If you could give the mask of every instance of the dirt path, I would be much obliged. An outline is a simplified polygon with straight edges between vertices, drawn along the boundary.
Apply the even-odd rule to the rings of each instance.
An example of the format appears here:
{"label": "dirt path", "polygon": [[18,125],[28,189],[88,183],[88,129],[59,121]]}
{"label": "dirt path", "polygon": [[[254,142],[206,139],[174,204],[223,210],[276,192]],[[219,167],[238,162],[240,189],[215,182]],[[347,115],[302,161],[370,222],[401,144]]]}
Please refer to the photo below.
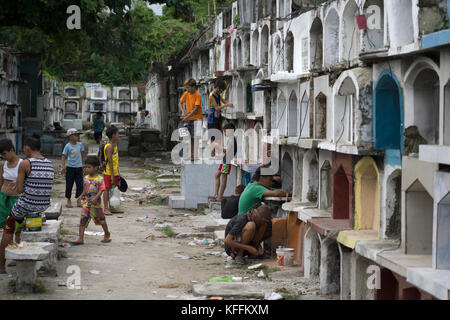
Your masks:
{"label": "dirt path", "polygon": [[[178,299],[191,294],[193,284],[206,282],[212,277],[232,275],[242,277],[256,278],[255,274],[249,274],[246,268],[226,267],[227,258],[222,255],[223,251],[221,246],[210,247],[205,245],[192,246],[188,244],[194,239],[169,237],[161,230],[154,227],[159,223],[171,223],[174,230],[183,230],[183,232],[199,232],[196,225],[205,213],[182,210],[173,210],[163,205],[151,205],[162,201],[158,196],[152,200],[149,195],[163,192],[155,187],[159,184],[155,180],[157,171],[148,171],[135,163],[128,161],[122,169],[122,173],[127,179],[130,188],[145,188],[148,193],[130,191],[124,195],[125,200],[121,207],[126,213],[105,218],[111,231],[113,241],[109,244],[100,244],[101,236],[85,235],[85,245],[59,249],[66,257],[57,262],[58,277],[41,277],[47,289],[46,293],[22,295],[7,292],[8,284],[15,276],[15,268],[10,266],[7,270],[11,275],[0,275],[0,296],[5,299],[161,299]],[[74,241],[77,237],[80,214],[80,208],[68,209],[63,207],[62,222],[62,233],[60,243]],[[81,274],[81,290],[72,290],[58,284],[65,283],[70,274],[66,273],[67,268],[74,265],[79,266]],[[58,182],[54,188],[54,200],[63,201],[65,184]],[[87,230],[93,232],[102,232],[102,228],[91,223]],[[176,183],[168,183],[169,190],[176,189]],[[173,168],[167,164],[161,164],[160,167]],[[187,256],[191,259],[185,260],[180,256]],[[219,251],[218,256],[212,254]]]}

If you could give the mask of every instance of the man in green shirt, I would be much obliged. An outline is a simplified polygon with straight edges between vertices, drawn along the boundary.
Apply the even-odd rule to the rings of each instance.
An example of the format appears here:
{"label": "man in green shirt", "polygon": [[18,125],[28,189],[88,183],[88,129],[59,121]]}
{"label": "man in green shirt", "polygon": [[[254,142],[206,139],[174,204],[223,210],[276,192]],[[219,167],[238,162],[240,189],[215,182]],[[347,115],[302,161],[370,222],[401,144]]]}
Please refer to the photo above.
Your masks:
{"label": "man in green shirt", "polygon": [[255,205],[260,206],[263,198],[266,197],[284,197],[288,194],[292,194],[288,191],[284,190],[276,190],[271,188],[273,177],[273,175],[261,175],[261,168],[258,168],[253,178],[253,182],[249,184],[241,195],[239,202],[239,215],[247,212],[253,209]]}

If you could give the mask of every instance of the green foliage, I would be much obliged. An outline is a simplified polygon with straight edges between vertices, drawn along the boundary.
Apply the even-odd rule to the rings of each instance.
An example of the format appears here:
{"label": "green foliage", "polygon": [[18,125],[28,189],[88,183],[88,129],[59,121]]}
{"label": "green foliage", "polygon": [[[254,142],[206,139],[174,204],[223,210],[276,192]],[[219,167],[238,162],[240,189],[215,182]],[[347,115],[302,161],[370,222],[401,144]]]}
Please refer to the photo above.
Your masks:
{"label": "green foliage", "polygon": [[[172,55],[186,45],[190,38],[208,19],[208,1],[210,15],[214,13],[212,0],[167,0],[161,17],[156,16],[147,4],[159,3],[159,0],[81,0],[76,4],[80,6],[81,14],[81,30],[68,30],[65,24],[69,16],[66,12],[67,7],[75,3],[71,0],[52,0],[30,1],[20,0],[4,3],[0,12],[0,42],[14,47],[24,53],[42,54],[44,68],[49,74],[68,82],[100,82],[106,85],[118,85],[131,84],[145,80],[147,72],[155,62],[167,63]],[[231,4],[232,0],[216,0],[218,12]]]}
{"label": "green foliage", "polygon": [[16,280],[10,280],[8,283],[8,292],[11,293],[11,294],[16,292]]}
{"label": "green foliage", "polygon": [[41,279],[36,279],[36,280],[33,286],[33,293],[46,293],[47,291],[47,289],[44,283]]}
{"label": "green foliage", "polygon": [[163,230],[164,234],[168,237],[175,237],[176,234],[170,226],[167,226],[163,228]]}
{"label": "green foliage", "polygon": [[450,29],[450,22],[447,16],[445,14],[440,21],[436,26],[434,31],[439,31],[447,29]]}
{"label": "green foliage", "polygon": [[236,26],[240,24],[240,16],[238,15],[236,15],[233,20],[233,25]]}

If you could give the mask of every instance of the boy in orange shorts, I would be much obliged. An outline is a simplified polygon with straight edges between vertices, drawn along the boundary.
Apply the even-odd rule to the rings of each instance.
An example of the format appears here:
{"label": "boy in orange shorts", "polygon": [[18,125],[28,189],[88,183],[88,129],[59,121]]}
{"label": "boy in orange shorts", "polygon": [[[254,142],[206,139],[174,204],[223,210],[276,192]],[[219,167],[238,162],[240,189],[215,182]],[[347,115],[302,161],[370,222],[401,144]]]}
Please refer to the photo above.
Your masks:
{"label": "boy in orange shorts", "polygon": [[84,199],[83,208],[80,221],[79,234],[79,239],[71,244],[74,245],[84,245],[84,233],[91,219],[93,219],[96,225],[101,225],[104,231],[104,237],[102,243],[111,243],[110,233],[107,226],[104,213],[103,211],[101,197],[106,188],[102,177],[98,173],[100,162],[97,157],[88,157],[85,162],[86,171],[88,174],[84,179],[84,188],[79,200]]}

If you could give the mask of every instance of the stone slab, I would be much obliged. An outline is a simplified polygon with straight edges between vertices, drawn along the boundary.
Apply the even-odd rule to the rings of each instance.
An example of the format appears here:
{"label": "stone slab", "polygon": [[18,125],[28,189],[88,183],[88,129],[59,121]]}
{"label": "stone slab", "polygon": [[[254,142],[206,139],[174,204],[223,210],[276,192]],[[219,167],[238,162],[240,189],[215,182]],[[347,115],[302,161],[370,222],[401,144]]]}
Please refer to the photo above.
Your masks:
{"label": "stone slab", "polygon": [[184,209],[185,207],[185,198],[184,196],[176,195],[171,195],[169,198],[169,207],[172,209]]}
{"label": "stone slab", "polygon": [[378,231],[372,230],[348,230],[346,231],[341,231],[339,234],[338,239],[337,237],[338,242],[344,245],[349,248],[354,249],[356,245],[357,242],[362,241],[374,241],[379,240],[379,235]]}
{"label": "stone slab", "polygon": [[342,230],[351,230],[352,228],[351,223],[350,225],[350,220],[341,219],[323,218],[313,218],[307,221],[308,225],[312,227],[316,231],[325,236],[330,236],[328,235],[335,234]]}
{"label": "stone slab", "polygon": [[193,294],[196,296],[218,296],[226,298],[247,298],[264,299],[266,291],[267,293],[271,289],[265,290],[266,289],[257,288],[252,282],[244,283],[233,282],[227,283],[221,283],[209,282],[207,283],[193,286]]}
{"label": "stone slab", "polygon": [[409,268],[407,271],[407,281],[417,287],[425,291],[439,299],[444,300],[450,300],[450,270],[441,270],[429,268]]}
{"label": "stone slab", "polygon": [[313,203],[297,202],[287,202],[282,204],[282,208],[284,211],[291,212],[297,212],[297,208],[303,207],[314,206],[314,204]]}
{"label": "stone slab", "polygon": [[372,261],[376,262],[377,255],[382,252],[387,251],[392,251],[398,249],[400,245],[400,241],[386,240],[381,240],[377,241],[361,241],[357,242],[355,248],[355,252],[364,257]]}
{"label": "stone slab", "polygon": [[303,268],[295,267],[286,267],[286,269],[281,271],[273,272],[268,274],[268,278],[273,281],[277,281],[281,280],[288,281],[294,281],[298,280],[304,276]]}
{"label": "stone slab", "polygon": [[321,210],[317,208],[309,207],[305,207],[301,206],[301,207],[296,208],[293,210],[298,212],[298,219],[306,223],[311,219],[316,218],[329,218],[333,217],[331,211]]}
{"label": "stone slab", "polygon": [[59,217],[62,213],[62,206],[61,202],[52,202],[49,208],[46,210],[44,212],[45,215],[47,220],[58,220]]}
{"label": "stone slab", "polygon": [[432,255],[408,255],[401,251],[397,250],[398,251],[378,253],[376,262],[380,265],[405,278],[407,277],[407,272],[408,268],[415,268],[413,267],[422,268],[431,268],[432,264]]}
{"label": "stone slab", "polygon": [[43,223],[41,231],[27,232],[22,232],[21,237],[21,241],[32,242],[49,242],[53,243],[58,244],[58,238],[61,225],[61,221],[54,220],[50,220]]}
{"label": "stone slab", "polygon": [[42,242],[37,242],[31,243],[25,242],[21,242],[22,247],[12,249],[10,248],[6,248],[5,253],[5,257],[7,260],[28,261],[41,261],[49,257],[49,253],[53,248],[54,244],[50,243]]}

